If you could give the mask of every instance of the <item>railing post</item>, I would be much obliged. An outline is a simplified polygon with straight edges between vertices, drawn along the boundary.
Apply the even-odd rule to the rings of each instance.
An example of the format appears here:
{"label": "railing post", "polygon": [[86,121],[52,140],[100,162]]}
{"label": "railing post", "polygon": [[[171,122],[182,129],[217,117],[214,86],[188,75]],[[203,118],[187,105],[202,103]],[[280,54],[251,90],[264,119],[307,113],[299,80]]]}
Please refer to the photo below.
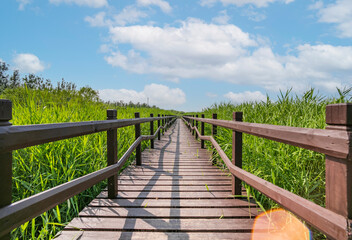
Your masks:
{"label": "railing post", "polygon": [[[232,131],[232,163],[236,166],[240,168],[242,168],[242,132]],[[232,195],[242,195],[242,187],[241,180],[238,178],[232,175]],[[243,113],[241,112],[233,112],[233,120],[236,121],[242,122],[243,117]]]}
{"label": "railing post", "polygon": [[352,150],[351,144],[352,138],[352,103],[344,103],[342,104],[334,104],[326,106],[326,122],[328,125],[325,129],[330,129],[339,130],[346,133],[349,137],[350,141],[349,146],[350,144],[349,152],[346,158],[338,158],[326,155],[326,172],[325,170],[326,178],[326,208],[346,217],[346,219],[352,219],[352,156],[351,158]]}
{"label": "railing post", "polygon": [[[217,136],[217,126],[213,124],[212,127],[212,134],[214,138],[216,134]],[[212,119],[217,119],[217,113],[213,113],[212,115]]]}
{"label": "railing post", "polygon": [[[154,121],[151,121],[150,124],[150,135],[153,135],[154,133]],[[150,140],[151,148],[152,150],[154,147],[154,139],[152,139]],[[154,118],[153,117],[153,114],[151,112],[150,117]]]}
{"label": "railing post", "polygon": [[[203,137],[205,133],[205,129],[204,122],[201,122],[201,134]],[[201,140],[201,148],[205,149],[204,148],[204,140]],[[203,114],[200,116],[203,118],[206,116]]]}
{"label": "railing post", "polygon": [[[158,133],[158,140],[160,140],[160,133],[161,129]],[[158,129],[160,126],[160,119],[158,119]],[[160,117],[160,114],[158,114],[158,117]]]}
{"label": "railing post", "polygon": [[[192,121],[192,127],[194,127],[194,123],[195,123],[193,118]],[[194,131],[195,133],[194,129],[190,130],[192,131],[192,135],[194,135]],[[194,115],[191,116],[194,117]]]}
{"label": "railing post", "polygon": [[[212,135],[214,138],[215,140],[215,136],[217,135],[217,126],[213,124],[212,127]],[[214,156],[216,153],[216,152],[213,148],[213,154],[212,152],[213,158],[212,164],[214,165],[216,164],[216,160]],[[215,113],[213,113],[212,116],[213,119],[217,119],[217,114]]]}
{"label": "railing post", "polygon": [[[141,159],[141,144],[139,144],[136,148],[136,165],[139,166],[140,166],[142,162]],[[141,133],[141,129],[140,124],[135,124],[135,138],[136,140],[139,136],[140,138]],[[135,118],[140,118],[140,113],[138,112],[135,113]]]}
{"label": "railing post", "polygon": [[[165,120],[163,117],[162,121],[162,125],[164,128],[165,124]],[[162,135],[164,135],[165,130],[163,127],[162,131]],[[164,117],[164,114],[161,116]]]}
{"label": "railing post", "polygon": [[[108,166],[117,163],[117,129],[112,129],[107,131],[107,164]],[[115,199],[118,192],[118,173],[117,173],[113,176],[108,178],[108,198],[111,199]],[[117,110],[115,109],[108,109],[107,112],[107,120],[113,120],[117,119]]]}
{"label": "railing post", "polygon": [[[5,152],[0,152],[0,191],[1,195],[0,200],[0,208],[4,207],[11,204],[12,196],[12,151]],[[12,119],[12,102],[8,100],[2,99],[0,101],[0,127],[12,125],[9,121]],[[9,233],[1,237],[1,240],[10,240],[10,233]]]}
{"label": "railing post", "polygon": [[[191,119],[187,118],[188,125],[187,126],[189,129],[190,131],[190,120]],[[185,116],[190,117],[190,115],[187,115]]]}
{"label": "railing post", "polygon": [[[195,124],[195,125],[198,130],[198,122],[196,119]],[[196,132],[195,133],[195,139],[198,139],[198,136]],[[196,118],[198,118],[198,115],[196,115]]]}

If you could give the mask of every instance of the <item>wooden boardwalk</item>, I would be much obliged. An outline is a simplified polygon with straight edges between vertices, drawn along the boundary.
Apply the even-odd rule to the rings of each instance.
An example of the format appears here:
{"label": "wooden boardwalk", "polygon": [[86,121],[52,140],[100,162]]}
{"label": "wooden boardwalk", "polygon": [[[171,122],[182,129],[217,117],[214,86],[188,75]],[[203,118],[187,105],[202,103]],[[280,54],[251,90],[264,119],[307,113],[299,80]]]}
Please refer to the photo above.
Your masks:
{"label": "wooden boardwalk", "polygon": [[146,149],[142,154],[142,166],[131,166],[123,171],[119,178],[119,192],[116,199],[107,199],[107,191],[102,192],[59,234],[57,239],[185,239],[250,239],[252,226],[254,222],[254,218],[258,213],[257,205],[244,199],[232,199],[231,194],[231,179],[228,175],[210,163],[210,155],[206,150],[200,148],[200,143],[196,141],[180,119],[164,134],[160,141],[155,140],[155,149]]}

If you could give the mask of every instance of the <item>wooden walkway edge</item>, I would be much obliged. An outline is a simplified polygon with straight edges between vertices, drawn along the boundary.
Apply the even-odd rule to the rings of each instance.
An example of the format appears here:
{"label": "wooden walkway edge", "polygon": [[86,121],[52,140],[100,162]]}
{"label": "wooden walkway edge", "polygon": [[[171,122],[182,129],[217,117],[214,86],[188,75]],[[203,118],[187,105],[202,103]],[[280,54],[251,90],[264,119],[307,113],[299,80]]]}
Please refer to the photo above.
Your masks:
{"label": "wooden walkway edge", "polygon": [[210,155],[205,149],[201,149],[200,144],[194,138],[180,119],[164,134],[160,141],[155,140],[154,149],[146,149],[142,154],[142,166],[131,166],[123,171],[119,178],[118,188],[119,192],[116,199],[107,199],[107,191],[102,191],[91,203],[80,212],[79,217],[73,219],[56,238],[61,240],[76,239],[208,239],[250,239],[254,219],[258,212],[257,205],[244,199],[234,199],[231,195],[231,179],[228,175],[210,163]]}

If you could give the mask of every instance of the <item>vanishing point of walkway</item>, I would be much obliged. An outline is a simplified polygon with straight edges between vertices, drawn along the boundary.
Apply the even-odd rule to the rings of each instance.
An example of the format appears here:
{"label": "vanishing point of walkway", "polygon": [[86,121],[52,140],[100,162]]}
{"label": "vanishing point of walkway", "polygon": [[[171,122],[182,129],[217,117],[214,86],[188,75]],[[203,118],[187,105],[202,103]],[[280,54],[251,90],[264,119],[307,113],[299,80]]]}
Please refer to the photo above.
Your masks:
{"label": "vanishing point of walkway", "polygon": [[196,141],[182,121],[178,119],[162,137],[160,141],[155,140],[155,149],[146,149],[142,154],[142,166],[131,166],[123,171],[119,177],[119,191],[116,199],[107,199],[107,191],[101,192],[60,234],[57,239],[155,239],[250,239],[250,234],[254,219],[257,214],[257,207],[254,203],[250,203],[245,199],[235,199],[231,197],[231,179],[228,175],[211,164],[210,153],[200,147],[200,143]]}

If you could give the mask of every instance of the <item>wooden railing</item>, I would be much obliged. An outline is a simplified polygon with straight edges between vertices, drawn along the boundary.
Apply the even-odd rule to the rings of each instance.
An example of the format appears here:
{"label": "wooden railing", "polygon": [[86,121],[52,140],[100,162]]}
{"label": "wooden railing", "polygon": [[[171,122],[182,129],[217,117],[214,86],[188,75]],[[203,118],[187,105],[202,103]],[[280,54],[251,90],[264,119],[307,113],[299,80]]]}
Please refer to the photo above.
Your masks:
{"label": "wooden railing", "polygon": [[[195,136],[200,138],[202,148],[204,148],[204,141],[210,141],[213,146],[232,174],[232,195],[241,195],[241,181],[245,182],[279,204],[280,205],[319,230],[330,238],[335,239],[352,239],[352,233],[351,229],[352,209],[352,104],[334,104],[326,106],[326,122],[328,125],[326,129],[314,129],[282,126],[242,122],[242,112],[233,112],[233,121],[216,120],[217,115],[213,113],[213,119],[206,119],[203,114],[201,118],[197,116],[183,116],[183,119]],[[320,206],[310,201],[292,193],[258,177],[242,169],[242,133],[246,133],[252,135],[323,153],[326,155],[326,208]],[[230,160],[217,142],[213,136],[217,134],[217,126],[233,130],[232,155],[232,160]],[[204,123],[212,124],[212,136],[204,136]],[[201,134],[198,129],[198,122],[201,122]]]}
{"label": "wooden railing", "polygon": [[[153,117],[152,113],[149,118],[140,118],[139,113],[135,113],[135,119],[116,119],[117,115],[117,110],[107,110],[107,120],[101,121],[78,122],[70,123],[47,124],[14,126],[9,122],[12,118],[12,103],[7,100],[0,100],[0,211],[0,240],[10,239],[10,231],[18,227],[22,224],[96,184],[108,178],[108,198],[116,198],[118,191],[118,172],[135,149],[136,151],[136,164],[140,166],[142,162],[141,155],[141,142],[147,140],[151,140],[151,148],[154,147],[153,139],[157,137],[160,141],[160,130],[164,131],[175,121],[175,116],[163,116]],[[18,149],[59,140],[100,132],[107,131],[107,158],[108,166],[102,169],[78,178],[22,200],[12,203],[12,151]],[[117,162],[117,128],[135,125],[135,141]],[[140,124],[150,122],[150,135],[141,135],[141,131]],[[154,121],[158,121],[158,129],[153,133]]]}

